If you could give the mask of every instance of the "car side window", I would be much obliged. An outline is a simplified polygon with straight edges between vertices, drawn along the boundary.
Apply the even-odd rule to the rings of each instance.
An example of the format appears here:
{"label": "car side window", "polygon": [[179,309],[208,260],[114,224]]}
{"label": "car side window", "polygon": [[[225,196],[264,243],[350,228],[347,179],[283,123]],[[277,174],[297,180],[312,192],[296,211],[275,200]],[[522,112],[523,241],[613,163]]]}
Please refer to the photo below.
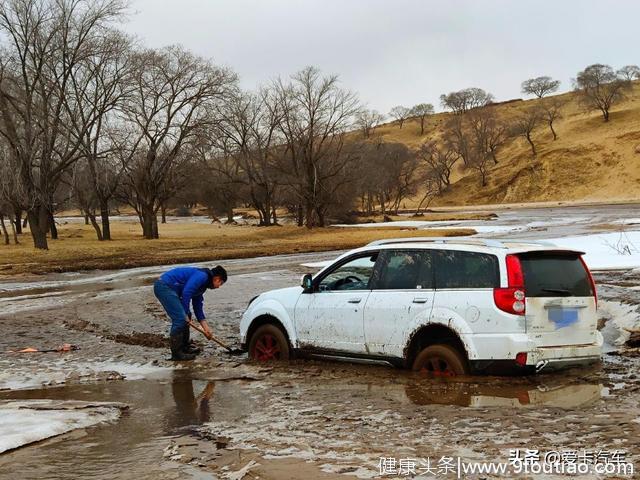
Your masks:
{"label": "car side window", "polygon": [[377,251],[376,253],[356,258],[345,263],[338,267],[322,278],[318,286],[319,292],[333,291],[356,290],[365,290],[369,288],[369,284],[378,255]]}
{"label": "car side window", "polygon": [[449,250],[441,250],[434,252],[435,260],[435,281],[437,289],[462,288],[492,288],[499,287],[500,283],[498,260],[495,255],[473,252]]}
{"label": "car side window", "polygon": [[432,256],[430,250],[391,250],[382,252],[381,265],[379,271],[379,276],[374,285],[374,289],[392,290],[396,289],[400,290],[429,289],[433,289],[433,279]]}

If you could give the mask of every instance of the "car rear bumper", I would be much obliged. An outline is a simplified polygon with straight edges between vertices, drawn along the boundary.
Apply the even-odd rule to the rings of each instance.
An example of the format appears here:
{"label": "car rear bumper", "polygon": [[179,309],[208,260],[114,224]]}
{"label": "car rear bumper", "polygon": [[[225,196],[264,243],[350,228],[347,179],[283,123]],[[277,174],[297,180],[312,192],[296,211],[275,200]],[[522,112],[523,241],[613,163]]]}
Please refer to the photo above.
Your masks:
{"label": "car rear bumper", "polygon": [[[536,346],[534,342],[526,335],[491,335],[473,338],[474,344],[477,349],[475,358],[470,358],[469,363],[474,373],[494,373],[498,374],[531,373],[591,364],[600,361],[603,341],[600,333],[598,331],[595,343],[584,345],[566,345],[543,347]],[[526,363],[522,365],[516,362],[517,353],[527,353]]]}
{"label": "car rear bumper", "polygon": [[540,347],[528,353],[527,360],[527,365],[534,366],[537,372],[544,370],[549,370],[565,368],[593,363],[601,360],[601,344],[592,344],[590,345],[583,345],[552,347]]}

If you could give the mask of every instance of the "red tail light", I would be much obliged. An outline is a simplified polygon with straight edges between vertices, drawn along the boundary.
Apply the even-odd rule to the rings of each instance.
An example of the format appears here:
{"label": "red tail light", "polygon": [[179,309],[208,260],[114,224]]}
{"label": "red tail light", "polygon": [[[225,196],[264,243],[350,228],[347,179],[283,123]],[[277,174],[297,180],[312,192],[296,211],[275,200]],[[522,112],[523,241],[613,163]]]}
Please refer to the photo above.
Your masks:
{"label": "red tail light", "polygon": [[516,315],[525,315],[526,298],[524,286],[524,276],[519,258],[515,255],[507,255],[506,260],[508,284],[508,288],[494,288],[494,300],[496,307],[503,311]]}
{"label": "red tail light", "polygon": [[580,260],[586,272],[587,272],[591,287],[595,299],[596,309],[597,307],[598,300],[596,286],[593,277],[582,256],[579,256]]}

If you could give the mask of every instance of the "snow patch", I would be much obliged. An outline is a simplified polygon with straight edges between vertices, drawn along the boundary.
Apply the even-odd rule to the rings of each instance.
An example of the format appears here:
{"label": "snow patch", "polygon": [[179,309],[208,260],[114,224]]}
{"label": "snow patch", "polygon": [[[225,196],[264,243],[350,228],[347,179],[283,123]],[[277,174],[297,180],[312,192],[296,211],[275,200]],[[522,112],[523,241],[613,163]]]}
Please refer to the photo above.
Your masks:
{"label": "snow patch", "polygon": [[47,400],[31,400],[27,401],[11,401],[0,404],[0,453],[78,429],[84,428],[98,424],[117,420],[124,405],[98,402],[91,403],[81,402],[62,402]]}
{"label": "snow patch", "polygon": [[551,239],[547,240],[561,247],[586,252],[584,259],[591,270],[598,270],[632,268],[640,267],[640,232],[618,232],[614,233],[595,234]]}
{"label": "snow patch", "polygon": [[600,316],[609,319],[605,325],[601,332],[604,338],[604,343],[603,350],[610,351],[616,350],[628,340],[630,333],[625,330],[625,328],[632,329],[637,329],[640,325],[640,315],[637,305],[630,305],[615,301],[598,300],[598,311]]}
{"label": "snow patch", "polygon": [[112,380],[119,379],[136,380],[161,376],[173,370],[170,368],[157,366],[149,364],[131,364],[113,361],[78,363],[61,360],[50,364],[45,367],[41,366],[38,370],[26,365],[22,366],[13,365],[9,368],[4,368],[0,375],[0,390],[19,390],[39,388],[46,386],[54,386],[72,382],[81,383],[99,380]]}

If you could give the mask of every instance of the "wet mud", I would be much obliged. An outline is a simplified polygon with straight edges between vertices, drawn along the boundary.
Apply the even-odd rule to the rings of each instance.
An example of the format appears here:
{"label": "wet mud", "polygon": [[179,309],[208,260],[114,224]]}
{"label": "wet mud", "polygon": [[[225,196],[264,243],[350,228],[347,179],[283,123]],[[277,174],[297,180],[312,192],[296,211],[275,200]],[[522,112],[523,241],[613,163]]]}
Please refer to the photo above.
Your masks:
{"label": "wet mud", "polygon": [[151,348],[169,348],[169,339],[165,336],[159,334],[135,332],[127,334],[123,333],[112,334],[103,328],[95,324],[84,320],[78,319],[63,322],[65,327],[74,330],[93,333],[101,336],[106,339],[119,343],[127,345],[138,345]]}
{"label": "wet mud", "polygon": [[[118,421],[78,430],[0,456],[0,479],[14,479],[17,470],[22,478],[80,478],[84,471],[99,479],[153,478],[159,480],[178,478],[375,478],[379,458],[461,456],[468,460],[507,460],[509,449],[620,449],[639,466],[640,410],[640,359],[628,328],[640,327],[640,290],[633,289],[637,272],[598,272],[601,326],[608,345],[601,366],[525,377],[470,377],[441,382],[391,367],[310,359],[268,366],[249,363],[245,356],[233,357],[193,333],[205,352],[192,363],[170,362],[166,340],[169,324],[149,285],[161,269],[113,272],[120,280],[107,281],[102,274],[48,277],[51,299],[65,298],[39,308],[23,309],[18,298],[31,291],[27,283],[4,287],[2,300],[20,313],[0,313],[4,328],[0,350],[29,346],[45,347],[69,342],[82,348],[74,352],[21,357],[0,355],[0,399],[38,399],[119,402],[130,406]],[[301,274],[314,271],[299,264],[332,258],[336,253],[227,262],[231,280],[221,289],[206,293],[205,312],[216,336],[237,347],[239,321],[249,299],[263,291],[297,284]],[[68,282],[82,281],[82,287],[66,287]]]}

